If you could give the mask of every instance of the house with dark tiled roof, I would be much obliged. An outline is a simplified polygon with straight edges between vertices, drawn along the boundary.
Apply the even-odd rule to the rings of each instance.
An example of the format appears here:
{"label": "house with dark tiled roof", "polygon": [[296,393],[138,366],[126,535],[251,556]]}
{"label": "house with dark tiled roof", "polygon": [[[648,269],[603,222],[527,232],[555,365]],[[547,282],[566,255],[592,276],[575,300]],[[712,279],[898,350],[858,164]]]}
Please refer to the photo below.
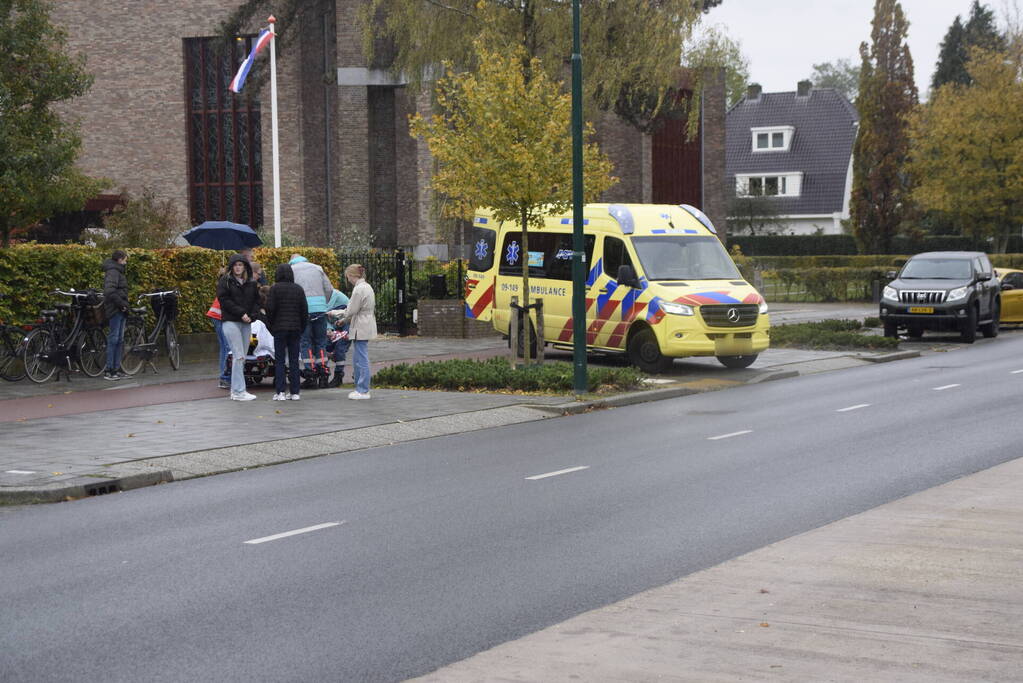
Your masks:
{"label": "house with dark tiled roof", "polygon": [[852,178],[852,153],[858,125],[858,112],[843,94],[832,88],[814,89],[809,81],[801,81],[795,92],[762,93],[759,85],[751,85],[746,95],[728,110],[726,121],[726,183],[737,198],[763,196],[770,199],[773,221],[783,234],[838,234],[842,232],[841,220],[848,218]]}

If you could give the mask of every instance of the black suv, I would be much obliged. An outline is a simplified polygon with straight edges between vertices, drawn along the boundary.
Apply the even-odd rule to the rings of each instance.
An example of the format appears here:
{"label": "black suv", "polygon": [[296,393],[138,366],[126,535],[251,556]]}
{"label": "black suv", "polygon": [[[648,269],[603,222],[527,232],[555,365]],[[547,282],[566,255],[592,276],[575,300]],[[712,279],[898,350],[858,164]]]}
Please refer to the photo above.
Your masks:
{"label": "black suv", "polygon": [[999,330],[1000,302],[1000,288],[987,255],[980,252],[928,252],[915,255],[905,263],[895,279],[885,287],[880,305],[880,317],[883,322],[885,337],[897,337],[899,327],[905,327],[910,337],[921,337],[924,330],[958,330],[963,341],[971,343],[975,340],[978,327],[985,337],[995,337]]}

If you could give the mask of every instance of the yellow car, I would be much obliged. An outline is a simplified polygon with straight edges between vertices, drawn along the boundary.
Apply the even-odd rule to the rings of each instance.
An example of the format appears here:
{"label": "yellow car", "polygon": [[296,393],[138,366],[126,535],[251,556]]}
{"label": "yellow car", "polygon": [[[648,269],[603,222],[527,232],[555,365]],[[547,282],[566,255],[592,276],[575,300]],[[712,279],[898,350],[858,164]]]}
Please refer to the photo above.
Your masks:
{"label": "yellow car", "polygon": [[1001,283],[1001,301],[1000,322],[1004,324],[1009,323],[1023,324],[1023,270],[1000,268],[995,268],[994,273]]}

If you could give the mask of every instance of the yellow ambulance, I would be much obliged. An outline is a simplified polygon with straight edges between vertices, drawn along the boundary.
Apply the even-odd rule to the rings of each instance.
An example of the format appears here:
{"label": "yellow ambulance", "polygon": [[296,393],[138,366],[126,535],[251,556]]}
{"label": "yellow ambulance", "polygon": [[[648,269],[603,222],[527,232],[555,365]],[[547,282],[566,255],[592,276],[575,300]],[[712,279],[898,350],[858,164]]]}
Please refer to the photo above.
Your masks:
{"label": "yellow ambulance", "polygon": [[[584,210],[586,285],[586,338],[588,351],[625,353],[633,364],[650,373],[666,370],[675,358],[691,356],[714,356],[728,368],[748,367],[769,344],[769,320],[766,301],[742,276],[717,237],[715,228],[703,212],[689,205],[588,204]],[[528,260],[531,301],[542,297],[544,341],[558,348],[573,348],[572,287],[572,214],[551,216],[528,230],[529,253],[523,253],[521,226],[512,222],[497,223],[489,210],[479,210],[473,219],[472,252],[466,280],[465,313],[468,318],[491,322],[496,330],[508,336],[514,296],[521,305],[522,260]],[[535,309],[530,313],[533,330],[537,330]]]}

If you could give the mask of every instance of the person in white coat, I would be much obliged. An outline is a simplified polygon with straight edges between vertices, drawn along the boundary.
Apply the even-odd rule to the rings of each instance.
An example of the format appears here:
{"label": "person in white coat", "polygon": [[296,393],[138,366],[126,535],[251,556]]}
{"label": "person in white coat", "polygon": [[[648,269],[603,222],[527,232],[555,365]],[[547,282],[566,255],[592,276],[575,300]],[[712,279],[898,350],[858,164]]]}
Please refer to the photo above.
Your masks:
{"label": "person in white coat", "polygon": [[370,369],[368,353],[368,342],[377,336],[377,328],[375,317],[375,295],[373,289],[365,279],[365,268],[358,264],[351,264],[344,271],[346,279],[354,286],[347,309],[328,312],[331,316],[349,324],[349,336],[353,351],[353,372],[356,390],[347,395],[349,399],[370,399]]}

